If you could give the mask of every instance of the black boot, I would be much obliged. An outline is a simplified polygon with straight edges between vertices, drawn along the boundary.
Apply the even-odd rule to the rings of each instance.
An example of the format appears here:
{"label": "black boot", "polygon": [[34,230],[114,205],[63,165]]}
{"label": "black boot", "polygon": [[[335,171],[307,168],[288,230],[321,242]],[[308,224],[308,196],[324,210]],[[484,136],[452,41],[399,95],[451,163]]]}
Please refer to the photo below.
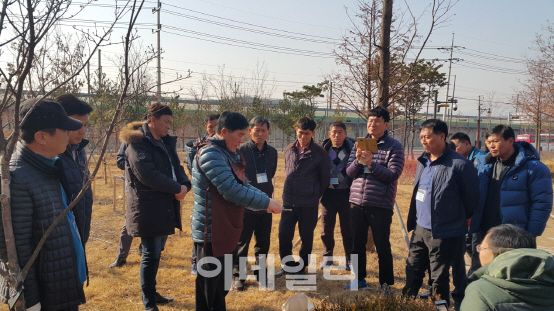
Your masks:
{"label": "black boot", "polygon": [[124,258],[117,258],[109,267],[109,268],[120,267],[126,264],[126,259]]}

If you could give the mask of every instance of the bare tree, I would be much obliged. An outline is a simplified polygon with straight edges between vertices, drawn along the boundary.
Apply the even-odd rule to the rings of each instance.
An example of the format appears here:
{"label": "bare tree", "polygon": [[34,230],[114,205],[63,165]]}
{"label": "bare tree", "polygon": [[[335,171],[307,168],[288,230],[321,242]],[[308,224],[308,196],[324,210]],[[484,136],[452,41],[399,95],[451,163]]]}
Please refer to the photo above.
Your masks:
{"label": "bare tree", "polygon": [[[343,43],[334,51],[336,62],[343,70],[331,74],[328,78],[334,82],[334,88],[336,104],[356,112],[363,120],[367,119],[367,112],[377,105],[389,108],[389,102],[394,102],[396,96],[414,78],[417,68],[413,67],[403,71],[402,67],[408,66],[408,55],[415,55],[415,59],[410,59],[410,64],[415,64],[420,59],[421,54],[433,31],[448,19],[447,13],[457,1],[447,0],[432,0],[425,11],[418,16],[414,15],[407,3],[405,11],[398,11],[392,15],[392,0],[384,0],[380,2],[376,0],[360,1],[358,3],[358,12],[353,16],[349,15],[351,23],[351,27],[343,37]],[[417,28],[421,20],[426,14],[430,16],[429,28],[425,32]],[[421,45],[416,47],[417,42]]]}
{"label": "bare tree", "polygon": [[[5,89],[4,96],[0,105],[0,114],[9,108],[13,110],[13,131],[7,139],[0,131],[0,161],[2,176],[2,192],[0,199],[2,206],[2,222],[4,241],[0,241],[6,247],[7,255],[7,262],[0,261],[0,274],[4,281],[8,282],[11,289],[10,294],[14,299],[10,301],[10,310],[25,310],[25,302],[21,285],[39,253],[48,236],[79,200],[83,197],[85,190],[89,188],[100,166],[96,165],[91,176],[75,199],[56,219],[50,227],[45,230],[29,261],[21,269],[17,256],[11,219],[10,188],[10,179],[9,162],[19,135],[20,125],[27,116],[20,120],[19,116],[20,104],[23,99],[24,87],[29,85],[30,73],[37,55],[37,49],[47,36],[53,35],[53,27],[62,18],[72,18],[66,15],[71,1],[51,0],[46,1],[42,0],[8,1],[4,0],[0,20],[0,49],[10,44],[16,45],[13,66],[6,69],[0,68],[0,72]],[[124,57],[123,68],[121,75],[121,91],[119,99],[103,143],[99,158],[102,159],[111,135],[124,107],[135,94],[128,93],[131,77],[140,67],[145,65],[146,61],[130,68],[129,56],[133,43],[136,39],[135,24],[143,5],[144,1],[129,0],[122,5],[116,5],[113,23],[105,30],[92,33],[82,32],[92,46],[88,58],[81,62],[82,66],[75,68],[73,72],[68,72],[65,79],[56,81],[57,85],[52,84],[52,88],[44,93],[41,98],[49,96],[77,77],[98,47],[108,39],[114,24],[124,16],[129,16],[129,20],[126,34],[122,39]],[[177,77],[182,79],[187,77]]]}

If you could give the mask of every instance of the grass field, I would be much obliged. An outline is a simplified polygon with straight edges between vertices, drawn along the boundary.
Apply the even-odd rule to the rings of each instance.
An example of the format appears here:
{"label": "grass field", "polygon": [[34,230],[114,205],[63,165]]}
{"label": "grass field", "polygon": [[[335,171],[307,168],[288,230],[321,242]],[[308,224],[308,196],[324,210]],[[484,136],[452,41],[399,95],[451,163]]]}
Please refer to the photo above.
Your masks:
{"label": "grass field", "polygon": [[[122,171],[116,168],[114,156],[108,156],[108,184],[104,186],[103,171],[101,169],[95,186],[96,197],[93,213],[91,237],[87,245],[87,256],[90,274],[90,285],[85,289],[87,303],[80,308],[84,310],[143,310],[142,306],[139,276],[140,256],[137,249],[140,240],[134,239],[127,265],[120,268],[111,269],[107,267],[115,260],[120,230],[124,220],[124,212],[121,181],[117,179],[116,212],[113,208],[113,175],[122,175]],[[195,292],[194,277],[190,275],[190,259],[192,244],[190,237],[190,217],[192,206],[192,197],[189,193],[184,201],[183,208],[183,232],[169,237],[160,265],[157,287],[159,292],[175,298],[175,302],[161,307],[161,310],[194,310]],[[228,310],[280,310],[283,303],[292,295],[299,292],[287,290],[285,278],[280,278],[275,281],[275,291],[259,291],[255,281],[246,281],[247,290],[243,292],[231,291],[227,297]],[[323,279],[322,270],[316,269],[317,290],[305,292],[313,302],[323,301],[339,297],[352,302],[359,296],[376,295],[378,284],[377,255],[371,252],[368,256],[368,275],[369,291],[353,292],[342,290],[349,280],[336,281]],[[397,219],[394,215],[391,231],[391,240],[395,271],[396,284],[392,286],[392,293],[399,293],[404,283],[404,271],[407,248]],[[408,165],[405,174],[401,180],[398,192],[398,200],[404,222],[407,216],[407,209],[413,178],[408,177],[415,172],[415,165]],[[275,271],[280,271],[278,251],[278,226],[280,215],[273,215],[271,254],[275,255],[274,267]],[[284,162],[282,152],[279,156],[278,170],[275,183],[275,198],[280,201],[284,179]],[[315,232],[313,254],[317,256],[316,265],[319,266],[323,249],[320,237],[321,229],[319,223]],[[339,227],[337,224],[335,255],[339,256],[344,255]],[[338,273],[350,278],[348,271],[339,271]],[[293,251],[297,255],[299,246]],[[253,255],[253,245],[249,254]]]}
{"label": "grass field", "polygon": [[[87,245],[87,253],[90,275],[90,285],[84,289],[88,302],[79,309],[88,311],[99,310],[143,310],[141,295],[139,275],[140,256],[138,252],[139,239],[135,239],[126,265],[120,268],[111,269],[107,267],[115,260],[120,230],[124,220],[122,181],[117,179],[116,210],[113,210],[113,176],[123,174],[115,165],[115,155],[108,155],[108,184],[104,184],[103,170],[99,170],[99,175],[95,185],[95,200],[92,223],[91,237]],[[157,289],[163,295],[175,297],[175,301],[167,305],[160,306],[160,310],[194,310],[195,298],[195,277],[190,275],[190,259],[192,244],[190,237],[190,217],[192,206],[192,196],[190,193],[183,202],[183,232],[169,237],[162,258],[157,279]],[[255,281],[246,281],[247,290],[241,292],[231,291],[227,297],[227,306],[229,310],[280,310],[283,303],[291,296],[300,292],[287,290],[285,278],[276,279],[274,291],[259,291]],[[367,267],[370,290],[357,292],[346,291],[342,289],[349,281],[325,280],[321,270],[315,269],[317,290],[305,292],[315,304],[338,299],[354,304],[358,298],[377,295],[378,282],[377,253],[369,253]],[[405,261],[408,251],[396,215],[392,217],[391,240],[396,284],[392,286],[392,292],[399,295],[405,281]],[[397,200],[405,224],[415,170],[415,162],[411,161],[407,163],[399,184]],[[278,251],[278,231],[279,215],[273,215],[271,254],[275,254],[275,261],[267,264],[274,266],[275,272],[280,270]],[[284,179],[284,167],[283,154],[280,152],[278,168],[275,184],[275,198],[280,201]],[[321,261],[322,245],[320,237],[321,228],[319,223],[315,231],[313,254],[317,255],[316,268]],[[336,242],[335,255],[339,256],[344,255],[339,227],[337,223],[335,234]],[[336,273],[351,278],[349,272],[341,271]],[[554,167],[554,159],[547,162],[550,167]],[[298,253],[299,246],[294,249],[294,254]],[[253,256],[253,245],[249,253]],[[424,286],[421,291],[428,291]]]}

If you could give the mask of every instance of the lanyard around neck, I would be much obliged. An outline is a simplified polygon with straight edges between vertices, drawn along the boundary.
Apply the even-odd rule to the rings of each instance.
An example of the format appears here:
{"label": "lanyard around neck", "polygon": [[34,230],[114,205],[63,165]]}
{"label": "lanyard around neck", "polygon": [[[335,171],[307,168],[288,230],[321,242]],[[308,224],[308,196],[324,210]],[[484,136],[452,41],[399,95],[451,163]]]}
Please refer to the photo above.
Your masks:
{"label": "lanyard around neck", "polygon": [[[255,166],[256,172],[257,175],[258,173],[257,165],[256,163],[255,156],[253,150],[253,148],[250,144],[251,154],[252,152],[253,161]],[[266,153],[265,169],[264,173],[267,173],[267,155]]]}

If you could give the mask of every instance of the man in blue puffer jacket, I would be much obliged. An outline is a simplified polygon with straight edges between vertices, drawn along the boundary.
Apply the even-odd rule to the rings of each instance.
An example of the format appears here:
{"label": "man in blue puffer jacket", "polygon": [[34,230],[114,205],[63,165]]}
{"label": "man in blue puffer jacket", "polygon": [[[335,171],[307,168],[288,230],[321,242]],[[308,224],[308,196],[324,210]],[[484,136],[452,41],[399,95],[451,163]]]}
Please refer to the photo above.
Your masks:
{"label": "man in blue puffer jacket", "polygon": [[[240,236],[244,212],[244,207],[256,210],[266,210],[273,213],[281,213],[281,207],[278,202],[270,198],[262,191],[245,182],[244,173],[244,163],[237,151],[247,133],[249,124],[245,117],[239,113],[226,111],[218,119],[216,127],[216,136],[209,138],[204,146],[200,146],[192,165],[193,170],[192,181],[195,200],[193,207],[193,215],[191,223],[191,232],[198,260],[199,271],[196,281],[196,311],[225,310],[225,297],[229,289],[224,287],[224,277],[232,278],[232,270],[227,269],[223,259],[227,255],[236,255],[236,249]],[[220,268],[219,273],[212,275]],[[214,264],[214,258],[219,264]]]}
{"label": "man in blue puffer jacket", "polygon": [[490,151],[485,157],[478,158],[478,173],[480,181],[480,194],[479,205],[476,207],[470,228],[470,232],[481,232],[480,237],[473,245],[473,252],[472,265],[470,273],[480,267],[476,247],[482,240],[488,229],[501,224],[511,224],[524,229],[535,236],[540,236],[544,230],[552,209],[553,197],[551,174],[547,166],[540,162],[540,156],[534,147],[526,142],[515,142],[515,133],[511,127],[499,124],[486,134],[486,144]]}

